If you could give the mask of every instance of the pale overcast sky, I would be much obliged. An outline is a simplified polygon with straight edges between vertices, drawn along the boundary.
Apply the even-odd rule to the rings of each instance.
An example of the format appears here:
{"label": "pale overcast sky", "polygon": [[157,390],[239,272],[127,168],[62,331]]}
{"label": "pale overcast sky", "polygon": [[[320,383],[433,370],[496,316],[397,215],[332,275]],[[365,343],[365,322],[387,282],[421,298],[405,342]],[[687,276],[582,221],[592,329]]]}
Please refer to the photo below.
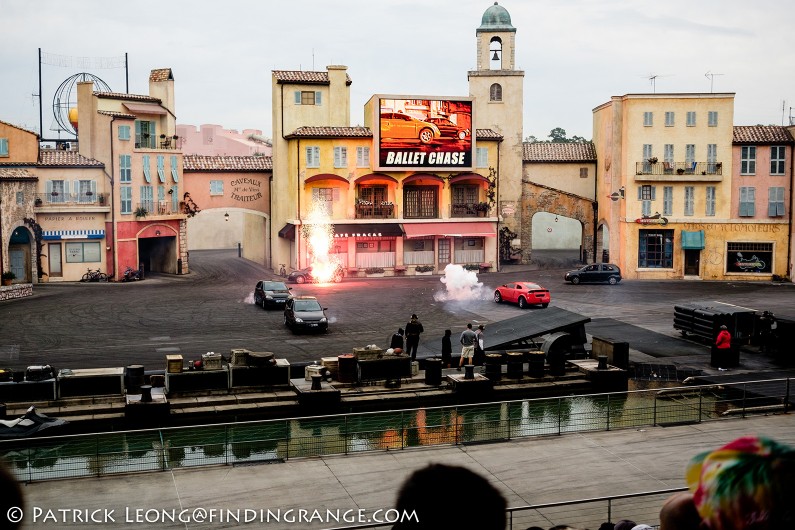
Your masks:
{"label": "pale overcast sky", "polygon": [[[351,126],[363,123],[363,104],[375,93],[468,96],[467,72],[475,68],[476,30],[491,0],[287,0],[165,1],[53,0],[3,0],[0,43],[0,120],[35,130],[39,129],[38,93],[38,51],[72,57],[130,57],[130,93],[147,94],[149,70],[169,66],[175,75],[177,123],[211,123],[234,129],[258,129],[271,136],[271,70],[324,70],[328,64],[346,64],[351,80]],[[795,19],[795,2],[780,0],[674,0],[662,1],[640,0],[504,0],[499,3],[508,10],[517,33],[517,67],[524,71],[524,134],[545,139],[552,128],[563,127],[569,134],[592,138],[592,109],[614,96],[630,93],[709,92],[712,81],[714,92],[736,92],[734,125],[786,124],[795,104],[795,48],[788,28]],[[46,65],[42,67],[45,136],[51,136],[53,94],[62,81],[86,68]],[[90,69],[118,92],[124,92],[124,69]]]}

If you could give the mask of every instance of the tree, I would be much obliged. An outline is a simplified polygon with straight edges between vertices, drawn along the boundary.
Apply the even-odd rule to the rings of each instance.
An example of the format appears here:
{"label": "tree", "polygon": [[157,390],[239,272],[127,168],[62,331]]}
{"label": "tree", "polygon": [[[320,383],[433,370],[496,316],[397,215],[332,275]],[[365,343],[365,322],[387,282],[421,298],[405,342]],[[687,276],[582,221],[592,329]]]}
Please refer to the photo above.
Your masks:
{"label": "tree", "polygon": [[528,136],[523,140],[527,143],[590,143],[590,140],[580,136],[575,135],[568,139],[565,129],[558,127],[551,130],[548,136],[552,140],[539,140],[533,135]]}
{"label": "tree", "polygon": [[548,136],[551,140],[552,143],[568,143],[571,141],[566,138],[566,133],[565,129],[559,127],[551,130]]}

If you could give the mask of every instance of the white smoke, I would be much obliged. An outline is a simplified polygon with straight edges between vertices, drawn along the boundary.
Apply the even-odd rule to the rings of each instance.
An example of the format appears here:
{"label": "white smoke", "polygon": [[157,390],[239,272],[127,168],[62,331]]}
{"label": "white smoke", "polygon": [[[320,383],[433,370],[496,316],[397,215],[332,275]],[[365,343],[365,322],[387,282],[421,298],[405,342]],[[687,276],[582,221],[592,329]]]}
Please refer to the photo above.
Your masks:
{"label": "white smoke", "polygon": [[439,280],[446,286],[444,291],[437,291],[434,295],[434,300],[441,302],[448,301],[457,301],[480,300],[488,299],[490,293],[484,288],[483,283],[478,281],[477,275],[475,271],[465,270],[461,265],[449,264],[445,267],[444,276]]}

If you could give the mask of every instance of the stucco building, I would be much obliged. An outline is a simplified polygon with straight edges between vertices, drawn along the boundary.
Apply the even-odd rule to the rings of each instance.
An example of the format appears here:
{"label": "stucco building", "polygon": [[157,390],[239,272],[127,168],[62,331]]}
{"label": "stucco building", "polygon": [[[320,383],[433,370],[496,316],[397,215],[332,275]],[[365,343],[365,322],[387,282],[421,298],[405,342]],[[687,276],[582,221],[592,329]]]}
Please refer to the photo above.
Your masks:
{"label": "stucco building", "polygon": [[224,129],[221,125],[211,124],[203,124],[198,127],[187,124],[177,124],[176,128],[177,134],[176,144],[185,155],[224,156],[272,156],[272,145],[270,139],[263,136],[262,131],[257,129],[245,129],[241,132],[229,129]]}

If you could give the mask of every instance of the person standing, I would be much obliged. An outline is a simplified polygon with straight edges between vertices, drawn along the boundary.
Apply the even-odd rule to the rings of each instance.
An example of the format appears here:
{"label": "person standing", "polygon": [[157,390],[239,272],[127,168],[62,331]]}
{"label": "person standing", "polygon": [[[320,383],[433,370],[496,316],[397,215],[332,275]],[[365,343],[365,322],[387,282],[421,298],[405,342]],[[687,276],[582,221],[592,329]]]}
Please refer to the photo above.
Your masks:
{"label": "person standing", "polygon": [[404,348],[404,328],[399,328],[397,332],[392,336],[390,344],[390,348],[395,349],[399,348],[402,352]]}
{"label": "person standing", "polygon": [[477,338],[475,333],[472,329],[472,324],[468,323],[465,330],[462,333],[460,337],[460,342],[462,346],[461,356],[459,362],[458,371],[461,371],[461,367],[463,366],[465,358],[467,359],[467,364],[471,365],[473,361],[475,345]]}
{"label": "person standing", "polygon": [[477,365],[483,365],[485,360],[484,339],[484,332],[485,328],[483,324],[480,324],[475,332],[476,336],[475,349],[474,354],[473,363]]}
{"label": "person standing", "polygon": [[450,329],[446,329],[442,338],[442,363],[443,367],[450,368],[452,363],[452,352],[451,335],[452,333]]}
{"label": "person standing", "polygon": [[420,334],[425,331],[421,323],[420,323],[416,314],[412,314],[410,320],[407,324],[405,329],[406,339],[406,351],[410,356],[412,361],[415,361],[420,337]]}
{"label": "person standing", "polygon": [[731,336],[726,325],[721,325],[720,329],[715,341],[712,352],[711,365],[716,367],[723,368],[727,367],[730,363],[731,351]]}

